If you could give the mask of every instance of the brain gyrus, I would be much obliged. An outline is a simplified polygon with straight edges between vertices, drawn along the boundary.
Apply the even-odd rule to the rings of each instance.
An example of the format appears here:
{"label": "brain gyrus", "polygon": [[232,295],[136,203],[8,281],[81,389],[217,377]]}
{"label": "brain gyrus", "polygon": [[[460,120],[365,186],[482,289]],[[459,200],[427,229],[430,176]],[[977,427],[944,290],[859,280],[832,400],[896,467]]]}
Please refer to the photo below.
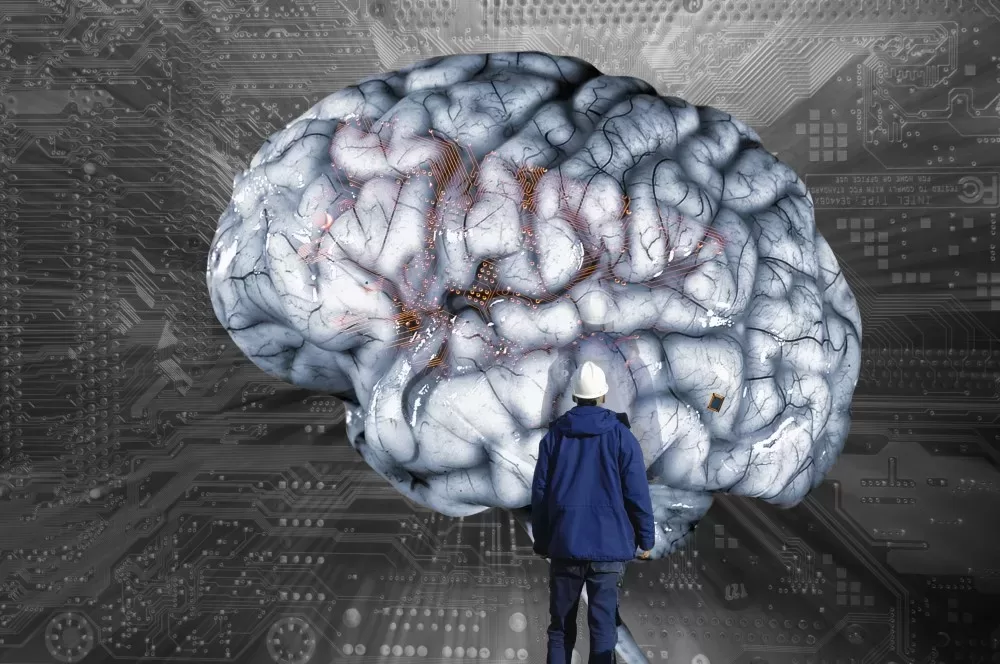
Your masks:
{"label": "brain gyrus", "polygon": [[587,359],[598,363],[609,377],[608,407],[628,413],[647,464],[658,527],[655,557],[671,552],[707,510],[716,491],[758,497],[780,505],[794,505],[826,474],[844,444],[860,358],[860,319],[856,302],[829,245],[816,230],[811,196],[795,172],[762,148],[754,131],[722,111],[659,95],[637,78],[606,76],[584,61],[536,52],[442,57],[363,80],[324,99],[269,140],[235,181],[233,199],[221,218],[208,261],[208,283],[216,315],[245,354],[266,372],[300,386],[337,395],[348,405],[348,439],[372,467],[409,498],[447,515],[469,515],[491,507],[527,506],[538,443],[552,420],[571,406],[571,373]]}

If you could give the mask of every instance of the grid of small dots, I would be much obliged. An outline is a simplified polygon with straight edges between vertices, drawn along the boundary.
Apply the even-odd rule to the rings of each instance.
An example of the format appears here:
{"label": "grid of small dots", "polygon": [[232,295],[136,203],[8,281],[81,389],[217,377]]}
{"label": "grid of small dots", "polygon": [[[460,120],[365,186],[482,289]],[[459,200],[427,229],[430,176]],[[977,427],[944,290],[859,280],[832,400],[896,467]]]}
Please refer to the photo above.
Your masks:
{"label": "grid of small dots", "polygon": [[862,348],[863,368],[859,381],[863,385],[906,387],[913,389],[958,389],[969,395],[972,390],[994,391],[997,387],[996,378],[1000,363],[987,350],[923,349],[878,349]]}
{"label": "grid of small dots", "polygon": [[[550,22],[564,27],[585,25],[622,26],[648,24],[650,20],[672,21],[676,15],[699,15],[709,22],[772,21],[795,11],[799,16],[821,21],[829,21],[880,16],[929,17],[951,14],[951,8],[946,2],[943,9],[934,3],[918,0],[889,0],[888,4],[876,5],[859,0],[856,6],[832,7],[823,0],[729,0],[717,3],[708,3],[703,0],[685,0],[665,6],[652,0],[619,0],[612,4],[597,0],[551,0],[543,3],[533,0],[487,0],[486,23],[491,21],[495,27],[517,25],[527,22]],[[415,0],[400,0],[392,13],[397,22],[419,29],[452,28],[453,0],[427,0],[426,4]],[[371,5],[370,13],[378,19],[387,12],[385,0],[379,0]]]}
{"label": "grid of small dots", "polygon": [[[778,18],[793,8],[791,0],[773,0],[769,2],[761,2],[757,0],[727,0],[726,2],[710,4],[706,10],[706,18],[711,21],[727,22],[738,21],[766,21]],[[808,2],[801,2],[802,6],[813,4]]]}
{"label": "grid of small dots", "polygon": [[[811,633],[824,627],[818,622],[781,620],[763,615],[752,618],[707,616],[703,614],[692,616],[656,615],[653,622],[661,628],[647,630],[647,638],[669,638],[673,635],[681,638],[697,627],[705,630],[698,635],[707,640],[731,638],[734,642],[792,644],[815,645],[816,637]],[[486,612],[481,610],[409,609],[383,609],[380,613],[392,621],[388,626],[388,632],[455,631],[475,631],[476,619],[486,617]],[[438,656],[449,659],[489,659],[492,653],[489,648],[472,644],[444,646],[433,654],[426,645],[382,643],[377,649],[381,656]],[[860,583],[848,580],[843,569],[837,569],[838,593],[845,595],[844,603],[853,606],[873,606],[874,599],[864,595]],[[512,632],[523,632],[528,625],[524,614],[518,612],[510,615],[508,623]],[[525,661],[528,657],[528,650],[506,647],[501,656],[506,660]],[[367,647],[362,644],[343,643],[339,646],[344,655],[364,655]],[[358,627],[360,615],[345,621],[351,627]],[[832,556],[824,554],[822,563],[826,566],[833,566]],[[659,659],[668,659],[667,651],[659,651]],[[651,660],[658,654],[650,649],[646,654]],[[579,651],[574,651],[574,662],[579,661]],[[462,630],[463,626],[472,623],[472,630]],[[724,534],[717,526],[716,535]],[[750,627],[756,630],[743,632]]]}
{"label": "grid of small dots", "polygon": [[[10,459],[15,456],[12,448],[21,448],[21,442],[12,443],[12,434],[16,432],[19,437],[22,430],[12,428],[16,412],[22,408],[19,403],[22,396],[20,388],[22,380],[19,374],[21,351],[21,336],[15,332],[20,321],[20,298],[21,290],[18,286],[19,279],[16,275],[16,265],[20,257],[20,247],[16,237],[15,214],[0,205],[0,213],[11,222],[0,227],[0,356],[3,360],[0,376],[0,420],[0,456]],[[0,496],[4,495],[1,484]]]}
{"label": "grid of small dots", "polygon": [[[203,370],[198,364],[201,360],[214,359],[215,349],[210,345],[211,333],[216,324],[210,308],[206,308],[198,298],[180,298],[174,303],[178,310],[178,315],[171,319],[170,328],[165,332],[172,336],[176,345],[173,351],[178,362],[191,362],[188,372],[191,378],[196,379],[201,377]],[[193,274],[179,272],[175,279],[180,280],[182,292],[196,292],[203,287],[204,279]],[[196,243],[188,243],[187,250],[199,256],[203,248],[199,239]],[[176,227],[175,232],[179,234],[196,234],[193,224],[191,227]]]}
{"label": "grid of small dots", "polygon": [[[342,401],[330,399],[319,399],[310,402],[309,413],[316,413],[331,414],[335,413],[339,416],[343,414],[344,408]],[[325,426],[321,425],[318,428],[318,433],[325,433]]]}
{"label": "grid of small dots", "polygon": [[[381,611],[382,616],[390,617],[388,631],[392,633],[434,632],[443,631],[447,633],[457,632],[473,639],[482,631],[479,621],[487,616],[486,611],[466,609],[465,611],[438,609],[434,612],[430,609],[419,610],[413,607],[408,610],[400,608],[394,610],[386,608]],[[488,647],[480,647],[474,644],[460,646],[443,646],[440,652],[440,657],[462,659],[489,659],[492,654]],[[426,645],[407,645],[382,643],[379,648],[380,656],[414,656],[425,657],[430,653]],[[363,644],[346,643],[339,646],[344,655],[365,655],[366,649]],[[508,648],[507,659],[527,659],[527,651],[522,649],[516,652]],[[350,619],[350,626],[357,627],[358,615]]]}
{"label": "grid of small dots", "polygon": [[[665,620],[658,616],[654,617],[653,622],[661,627],[658,633],[659,638],[663,639],[693,637],[702,639],[706,642],[714,640],[724,641],[728,640],[734,643],[763,644],[775,643],[781,645],[790,643],[794,645],[804,644],[810,646],[817,642],[816,635],[808,632],[822,629],[823,625],[818,621],[811,623],[804,620],[795,621],[787,619],[782,621],[764,616],[760,616],[752,620],[744,618],[737,620],[731,617],[724,619],[717,617],[707,618],[703,614],[694,618],[687,616],[681,618],[671,615]],[[657,636],[657,629],[647,629],[646,638],[651,639]],[[660,659],[669,659],[669,651],[664,650],[660,652]],[[656,653],[652,650],[647,650],[646,654],[649,659],[655,659]],[[738,625],[739,629],[733,629]]]}
{"label": "grid of small dots", "polygon": [[591,26],[628,26],[647,23],[651,20],[669,20],[682,9],[675,3],[665,6],[650,0],[621,0],[612,4],[594,0],[555,0],[539,3],[527,0],[488,0],[486,15],[495,27],[517,25],[527,22],[538,23],[550,22],[563,27],[586,25]]}
{"label": "grid of small dots", "polygon": [[825,161],[823,162],[835,161],[842,162],[847,160],[848,130],[848,124],[843,122],[820,122],[821,118],[820,110],[812,108],[809,112],[809,123],[797,123],[795,127],[796,135],[809,135],[809,161],[814,162]]}
{"label": "grid of small dots", "polygon": [[[420,30],[452,27],[452,19],[454,15],[454,0],[398,0],[393,15],[399,25],[405,25],[412,29]],[[373,5],[373,12],[376,16],[384,11],[382,2]]]}
{"label": "grid of small dots", "polygon": [[876,3],[865,0],[855,0],[833,6],[825,0],[726,0],[725,2],[705,3],[707,20],[730,21],[738,20],[763,21],[777,19],[793,11],[797,18],[805,18],[821,21],[835,21],[854,18],[861,19],[880,17],[896,17],[912,19],[919,17],[927,18],[953,14],[953,3],[931,2],[924,0],[890,0],[886,2]]}
{"label": "grid of small dots", "polygon": [[[655,623],[684,628],[675,631],[680,638],[693,626],[708,628],[757,627],[763,633],[732,634],[733,641],[769,642],[813,645],[816,640],[814,635],[806,632],[822,628],[819,622],[780,620],[759,616],[755,620],[698,616],[694,617],[669,615],[665,620],[657,616]],[[385,609],[381,615],[397,617],[389,626],[389,631],[408,630],[416,620],[414,631],[423,631],[425,619],[430,619],[430,631],[438,631],[438,621],[431,616],[461,620],[463,613],[465,618],[486,617],[484,611],[438,609],[435,613],[428,609],[421,610]],[[847,579],[846,569],[837,568],[838,604],[855,606],[874,606],[874,597],[863,595],[861,583]],[[491,649],[474,645],[456,646],[445,645],[440,649],[440,656],[449,659],[488,659],[491,655]],[[429,651],[425,645],[409,645],[383,643],[379,647],[380,656],[428,657]],[[506,660],[525,661],[528,657],[527,650],[507,647],[501,655]],[[346,643],[340,647],[344,655],[365,655],[366,645]],[[524,614],[514,613],[509,622],[513,632],[523,631]],[[452,631],[454,620],[445,622],[444,632]],[[832,556],[824,554],[823,565],[832,565]],[[573,662],[581,661],[579,652],[574,649]],[[659,659],[668,659],[667,651],[659,651]],[[651,660],[658,654],[650,649],[646,654]],[[714,638],[712,632],[704,632],[704,639]],[[662,639],[669,636],[668,630],[660,630]],[[718,638],[726,638],[726,632],[718,632]],[[460,621],[458,631],[462,631],[463,626]],[[646,636],[656,636],[652,630]],[[717,526],[716,535],[720,534]]]}
{"label": "grid of small dots", "polygon": [[[113,266],[118,253],[109,246],[116,230],[117,216],[113,213],[103,222],[96,221],[105,211],[105,180],[99,177],[95,182],[87,171],[81,181],[75,182],[78,192],[58,192],[54,197],[57,211],[66,206],[72,229],[72,242],[64,251],[71,270],[73,298],[69,312],[76,332],[70,368],[77,382],[76,394],[71,403],[79,409],[82,428],[74,429],[71,440],[76,454],[66,456],[66,468],[93,488],[104,478],[123,474],[127,456],[117,452],[121,430],[114,426],[110,418],[122,408],[113,402],[119,394],[115,391],[126,377],[117,338],[123,333],[112,322],[118,320],[117,275]],[[16,196],[19,188],[11,187],[10,192]],[[111,186],[106,191],[117,192],[117,187]],[[12,319],[15,324],[20,320],[16,314]],[[13,359],[20,359],[19,350]]]}

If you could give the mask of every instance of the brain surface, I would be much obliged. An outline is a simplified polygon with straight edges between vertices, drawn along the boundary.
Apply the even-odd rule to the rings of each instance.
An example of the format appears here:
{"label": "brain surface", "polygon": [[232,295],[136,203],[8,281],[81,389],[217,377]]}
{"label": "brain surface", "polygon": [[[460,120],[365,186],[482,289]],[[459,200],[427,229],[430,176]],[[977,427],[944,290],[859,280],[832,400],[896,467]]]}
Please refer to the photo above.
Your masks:
{"label": "brain surface", "polygon": [[603,75],[584,61],[538,53],[440,57],[372,78],[330,95],[269,139],[235,183],[209,255],[208,283],[216,315],[245,354],[264,371],[297,385],[337,395],[348,405],[348,439],[373,468],[409,498],[449,516],[468,515],[493,507],[518,508],[528,504],[538,443],[552,420],[571,407],[570,382],[575,369],[589,359],[605,369],[610,387],[607,406],[628,413],[646,460],[658,527],[655,557],[671,552],[709,507],[713,492],[727,492],[792,506],[820,481],[843,447],[860,359],[860,313],[832,250],[816,230],[811,196],[793,170],[762,148],[754,131],[722,111],[659,95],[641,79]]}

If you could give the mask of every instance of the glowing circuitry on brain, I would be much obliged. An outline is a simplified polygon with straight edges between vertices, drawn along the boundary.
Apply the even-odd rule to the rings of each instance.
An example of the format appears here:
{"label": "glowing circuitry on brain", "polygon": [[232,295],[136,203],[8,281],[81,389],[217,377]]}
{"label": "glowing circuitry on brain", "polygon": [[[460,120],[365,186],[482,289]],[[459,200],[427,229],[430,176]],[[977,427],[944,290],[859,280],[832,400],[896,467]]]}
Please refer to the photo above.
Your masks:
{"label": "glowing circuitry on brain", "polygon": [[371,78],[329,96],[270,139],[235,182],[233,201],[222,216],[209,258],[208,281],[216,314],[245,354],[262,369],[291,383],[341,396],[348,402],[348,438],[369,464],[405,495],[446,515],[467,515],[489,508],[527,505],[537,446],[550,421],[570,406],[571,373],[587,358],[598,362],[609,376],[609,406],[628,413],[648,464],[659,526],[656,556],[673,550],[720,490],[793,505],[826,473],[844,444],[860,357],[860,320],[856,303],[830,248],[815,228],[811,197],[795,172],[763,149],[755,132],[722,111],[661,96],[639,78],[605,76],[581,60],[535,53],[442,57]]}

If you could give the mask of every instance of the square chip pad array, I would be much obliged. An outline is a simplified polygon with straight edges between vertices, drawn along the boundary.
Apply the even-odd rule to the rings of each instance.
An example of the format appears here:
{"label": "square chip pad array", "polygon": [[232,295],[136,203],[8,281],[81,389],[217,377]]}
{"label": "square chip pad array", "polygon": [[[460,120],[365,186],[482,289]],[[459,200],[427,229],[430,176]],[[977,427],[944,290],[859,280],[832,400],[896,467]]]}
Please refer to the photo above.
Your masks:
{"label": "square chip pad array", "polygon": [[364,80],[327,97],[268,140],[235,182],[233,198],[220,220],[208,260],[207,281],[216,316],[249,359],[270,374],[303,387],[336,395],[348,404],[348,438],[369,465],[410,498],[448,516],[468,515],[493,507],[516,509],[528,504],[538,443],[552,420],[569,407],[571,373],[587,359],[602,365],[611,387],[608,404],[628,414],[648,467],[657,522],[656,558],[673,551],[708,509],[714,492],[728,492],[792,506],[823,478],[841,450],[849,428],[849,408],[859,371],[861,323],[856,301],[828,244],[817,232],[811,196],[795,172],[764,149],[754,131],[722,111],[662,96],[638,78],[607,76],[580,59],[527,52],[440,57]]}

